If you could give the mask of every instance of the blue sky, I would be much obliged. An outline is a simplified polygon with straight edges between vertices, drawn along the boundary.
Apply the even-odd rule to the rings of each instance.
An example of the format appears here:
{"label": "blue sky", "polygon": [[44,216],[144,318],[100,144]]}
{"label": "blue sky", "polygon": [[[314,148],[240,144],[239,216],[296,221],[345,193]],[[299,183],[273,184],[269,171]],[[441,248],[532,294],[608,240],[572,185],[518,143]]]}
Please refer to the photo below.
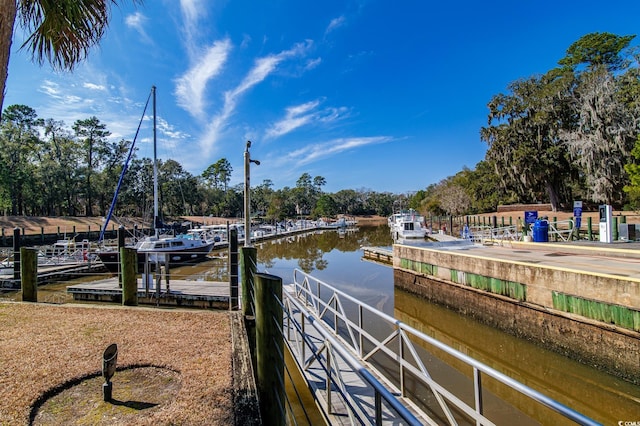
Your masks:
{"label": "blue sky", "polygon": [[[570,44],[589,32],[609,32],[620,35],[636,34],[640,29],[640,3],[636,0],[606,2],[584,1],[493,2],[408,0],[404,1],[196,0],[148,0],[141,6],[126,4],[112,10],[111,24],[104,39],[72,73],[52,71],[49,65],[34,65],[27,51],[17,50],[24,37],[19,31],[14,39],[4,106],[23,103],[35,109],[39,117],[62,120],[69,128],[76,120],[97,116],[117,139],[132,139],[152,84],[157,87],[158,154],[161,159],[174,158],[195,176],[223,157],[233,165],[231,185],[243,182],[243,156],[246,140],[252,140],[251,157],[260,160],[261,166],[251,165],[251,180],[253,187],[270,178],[276,188],[293,187],[303,173],[326,178],[325,191],[334,192],[344,189],[368,189],[380,192],[407,193],[420,190],[484,159],[487,146],[479,138],[480,128],[486,124],[489,100],[515,80],[548,71],[555,66]],[[139,138],[140,156],[152,157],[149,120]]]}

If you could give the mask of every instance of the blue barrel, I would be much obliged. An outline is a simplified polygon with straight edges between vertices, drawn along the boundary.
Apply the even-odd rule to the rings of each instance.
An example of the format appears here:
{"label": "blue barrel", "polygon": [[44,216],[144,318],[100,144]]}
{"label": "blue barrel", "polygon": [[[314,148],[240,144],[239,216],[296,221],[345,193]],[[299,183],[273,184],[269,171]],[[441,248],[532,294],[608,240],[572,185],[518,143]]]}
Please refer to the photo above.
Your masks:
{"label": "blue barrel", "polygon": [[533,226],[533,242],[548,242],[548,221],[543,219],[537,219]]}

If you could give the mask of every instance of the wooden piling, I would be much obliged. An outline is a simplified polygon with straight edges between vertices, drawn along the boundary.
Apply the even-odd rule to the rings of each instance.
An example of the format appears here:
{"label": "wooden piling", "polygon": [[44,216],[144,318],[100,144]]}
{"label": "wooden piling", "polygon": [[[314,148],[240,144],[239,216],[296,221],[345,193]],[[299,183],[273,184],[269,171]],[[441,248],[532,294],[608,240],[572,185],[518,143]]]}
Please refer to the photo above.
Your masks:
{"label": "wooden piling", "polygon": [[15,227],[13,234],[13,256],[14,262],[13,264],[14,280],[20,280],[20,261],[21,241],[20,234],[21,236],[21,231],[19,227]]}
{"label": "wooden piling", "polygon": [[241,283],[242,291],[241,295],[242,299],[242,311],[245,316],[254,316],[254,301],[255,291],[254,284],[255,282],[254,277],[257,270],[257,249],[254,247],[242,247],[240,262],[241,263],[242,279]]}
{"label": "wooden piling", "polygon": [[123,247],[120,250],[122,285],[122,304],[126,306],[138,306],[137,291],[137,250],[133,248]]}
{"label": "wooden piling", "polygon": [[37,302],[37,250],[25,247],[21,247],[20,252],[21,287],[22,293],[22,300],[26,302]]}
{"label": "wooden piling", "polygon": [[238,242],[237,229],[228,229],[228,239],[229,243],[228,248],[230,289],[229,310],[236,310],[239,308],[238,289]]}
{"label": "wooden piling", "polygon": [[283,311],[281,306],[282,292],[282,279],[278,276],[262,273],[255,273],[256,293],[256,342],[258,391],[263,421],[267,424],[279,426],[284,426],[286,418],[285,411],[284,370],[284,339],[281,333],[283,325]]}
{"label": "wooden piling", "polygon": [[[125,247],[125,230],[124,226],[120,225],[118,229],[117,234],[117,243],[118,253],[120,253],[121,248]],[[122,271],[121,267],[119,267],[118,276],[119,286],[122,287]],[[121,266],[121,261],[117,263]]]}

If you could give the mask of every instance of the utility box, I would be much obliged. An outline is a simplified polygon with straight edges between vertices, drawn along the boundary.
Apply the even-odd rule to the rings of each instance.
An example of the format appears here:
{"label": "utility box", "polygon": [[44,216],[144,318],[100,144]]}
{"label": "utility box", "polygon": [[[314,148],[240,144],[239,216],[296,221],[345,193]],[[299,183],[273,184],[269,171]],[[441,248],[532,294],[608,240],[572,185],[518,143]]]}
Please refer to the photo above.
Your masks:
{"label": "utility box", "polygon": [[634,224],[623,223],[619,224],[619,239],[625,241],[635,241],[636,239],[636,228],[635,224]]}
{"label": "utility box", "polygon": [[599,242],[611,243],[613,239],[612,214],[612,205],[599,205]]}

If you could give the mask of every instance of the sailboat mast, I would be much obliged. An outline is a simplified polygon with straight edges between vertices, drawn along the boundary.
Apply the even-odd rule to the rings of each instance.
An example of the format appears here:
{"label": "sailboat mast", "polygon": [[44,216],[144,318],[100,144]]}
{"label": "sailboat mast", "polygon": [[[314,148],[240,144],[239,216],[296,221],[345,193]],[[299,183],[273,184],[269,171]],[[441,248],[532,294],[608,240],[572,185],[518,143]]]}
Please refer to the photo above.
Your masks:
{"label": "sailboat mast", "polygon": [[154,197],[154,229],[155,237],[158,237],[158,230],[157,225],[159,224],[158,209],[158,177],[157,156],[156,123],[156,85],[152,86],[153,102],[153,176],[154,182],[153,180],[154,189],[153,187]]}

